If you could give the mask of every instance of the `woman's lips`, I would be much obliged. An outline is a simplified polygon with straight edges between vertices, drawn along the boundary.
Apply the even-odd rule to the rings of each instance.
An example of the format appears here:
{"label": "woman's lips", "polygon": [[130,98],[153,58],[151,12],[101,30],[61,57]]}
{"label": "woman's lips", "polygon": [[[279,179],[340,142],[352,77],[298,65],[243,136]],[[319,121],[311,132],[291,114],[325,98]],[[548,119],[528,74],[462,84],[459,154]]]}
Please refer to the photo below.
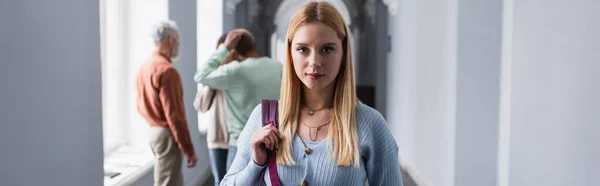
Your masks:
{"label": "woman's lips", "polygon": [[306,73],[307,76],[311,79],[319,79],[324,76],[324,74],[314,73]]}

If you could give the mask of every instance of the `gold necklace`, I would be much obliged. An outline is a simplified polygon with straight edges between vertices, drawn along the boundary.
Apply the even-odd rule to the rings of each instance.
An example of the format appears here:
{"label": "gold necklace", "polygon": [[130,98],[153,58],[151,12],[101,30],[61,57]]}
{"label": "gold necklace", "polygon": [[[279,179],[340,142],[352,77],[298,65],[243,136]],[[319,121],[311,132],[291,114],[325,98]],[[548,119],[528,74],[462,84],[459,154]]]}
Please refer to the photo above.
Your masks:
{"label": "gold necklace", "polygon": [[331,108],[331,104],[330,106],[318,109],[314,109],[310,108],[307,104],[303,103],[308,109],[309,109],[308,114],[312,116],[315,112],[323,110],[329,108]]}
{"label": "gold necklace", "polygon": [[[309,128],[309,137],[311,141],[316,141],[318,137],[318,133],[321,129],[324,126],[328,125],[331,121],[326,122],[326,123],[316,127],[312,127],[308,125],[302,121],[301,122],[302,124]],[[316,128],[315,137],[313,140],[312,133],[312,129],[315,129]]]}

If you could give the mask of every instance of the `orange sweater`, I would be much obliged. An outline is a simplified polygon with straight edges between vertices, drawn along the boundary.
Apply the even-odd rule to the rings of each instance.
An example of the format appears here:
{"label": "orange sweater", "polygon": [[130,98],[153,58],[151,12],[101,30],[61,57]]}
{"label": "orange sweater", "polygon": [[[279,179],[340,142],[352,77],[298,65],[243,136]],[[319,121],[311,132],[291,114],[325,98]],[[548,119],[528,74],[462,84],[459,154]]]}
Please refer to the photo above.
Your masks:
{"label": "orange sweater", "polygon": [[190,139],[185,113],[183,99],[183,90],[180,77],[177,71],[172,65],[170,60],[155,52],[152,57],[146,62],[142,66],[138,72],[136,81],[137,95],[137,109],[143,118],[148,122],[150,126],[169,127],[179,148],[187,158],[194,156],[194,149]]}

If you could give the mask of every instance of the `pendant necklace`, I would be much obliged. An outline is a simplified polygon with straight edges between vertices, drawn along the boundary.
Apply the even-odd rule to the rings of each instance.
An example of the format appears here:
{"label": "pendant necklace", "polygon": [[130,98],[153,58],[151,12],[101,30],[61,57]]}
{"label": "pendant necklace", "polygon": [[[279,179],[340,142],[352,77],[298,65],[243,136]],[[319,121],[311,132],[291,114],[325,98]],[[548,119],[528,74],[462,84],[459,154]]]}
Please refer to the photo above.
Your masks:
{"label": "pendant necklace", "polygon": [[331,106],[318,109],[313,109],[308,106],[309,105],[303,104],[309,109],[308,114],[312,116],[312,114],[313,116],[315,112],[330,108],[331,108]]}
{"label": "pendant necklace", "polygon": [[[302,121],[301,122],[302,124],[309,128],[309,137],[311,141],[316,141],[318,137],[318,133],[321,129],[323,127],[329,124],[332,121],[330,121],[326,123],[316,127],[312,127],[308,125]],[[316,129],[315,133],[315,137],[313,139],[312,130],[315,129]]]}

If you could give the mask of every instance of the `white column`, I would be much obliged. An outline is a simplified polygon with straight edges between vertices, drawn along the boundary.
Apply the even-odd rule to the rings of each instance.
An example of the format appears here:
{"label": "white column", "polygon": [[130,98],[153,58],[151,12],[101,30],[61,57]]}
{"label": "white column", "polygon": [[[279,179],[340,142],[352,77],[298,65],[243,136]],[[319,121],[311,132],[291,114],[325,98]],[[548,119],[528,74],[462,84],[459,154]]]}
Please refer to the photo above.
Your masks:
{"label": "white column", "polygon": [[[220,36],[224,33],[223,26],[223,16],[224,4],[222,0],[200,0],[196,2],[196,29],[195,38],[196,52],[196,60],[194,64],[197,67],[201,66],[208,60],[212,53],[216,51],[217,42]],[[194,110],[191,114],[194,116],[198,116],[197,122],[189,129],[191,130],[198,131],[198,127],[203,121],[211,119],[214,114],[214,109],[206,113],[198,113]],[[203,85],[197,85],[198,89]],[[193,82],[192,79],[188,80]],[[191,69],[197,69],[196,67]],[[206,138],[202,138],[203,141]]]}
{"label": "white column", "polygon": [[500,89],[500,75],[502,44],[502,0],[458,0],[457,39],[456,64],[456,128],[455,171],[455,178],[454,185],[463,186],[496,185],[498,146]]}
{"label": "white column", "polygon": [[387,104],[388,114],[387,119],[391,130],[399,144],[401,164],[420,185],[453,186],[454,172],[454,136],[456,105],[456,40],[457,0],[432,0],[428,1],[404,0],[399,4],[400,9],[397,14],[391,17],[389,21],[389,32],[392,38],[392,52],[388,60],[388,85]]}
{"label": "white column", "polygon": [[512,186],[533,185],[557,186],[562,185],[598,185],[597,175],[600,164],[600,149],[598,145],[600,141],[600,95],[600,53],[600,36],[600,22],[598,22],[600,2],[587,0],[555,1],[529,0],[514,0],[513,5],[513,28],[512,45],[512,60],[508,61],[512,75],[510,80],[511,94],[509,102],[510,108],[509,122],[510,136],[509,162],[507,184]]}
{"label": "white column", "polygon": [[102,115],[101,50],[100,35],[100,1],[73,1],[59,0],[53,1],[20,0],[16,1],[0,1],[0,56],[2,56],[2,66],[0,70],[0,141],[0,185],[28,185],[73,186],[77,185],[96,186],[103,186]]}

